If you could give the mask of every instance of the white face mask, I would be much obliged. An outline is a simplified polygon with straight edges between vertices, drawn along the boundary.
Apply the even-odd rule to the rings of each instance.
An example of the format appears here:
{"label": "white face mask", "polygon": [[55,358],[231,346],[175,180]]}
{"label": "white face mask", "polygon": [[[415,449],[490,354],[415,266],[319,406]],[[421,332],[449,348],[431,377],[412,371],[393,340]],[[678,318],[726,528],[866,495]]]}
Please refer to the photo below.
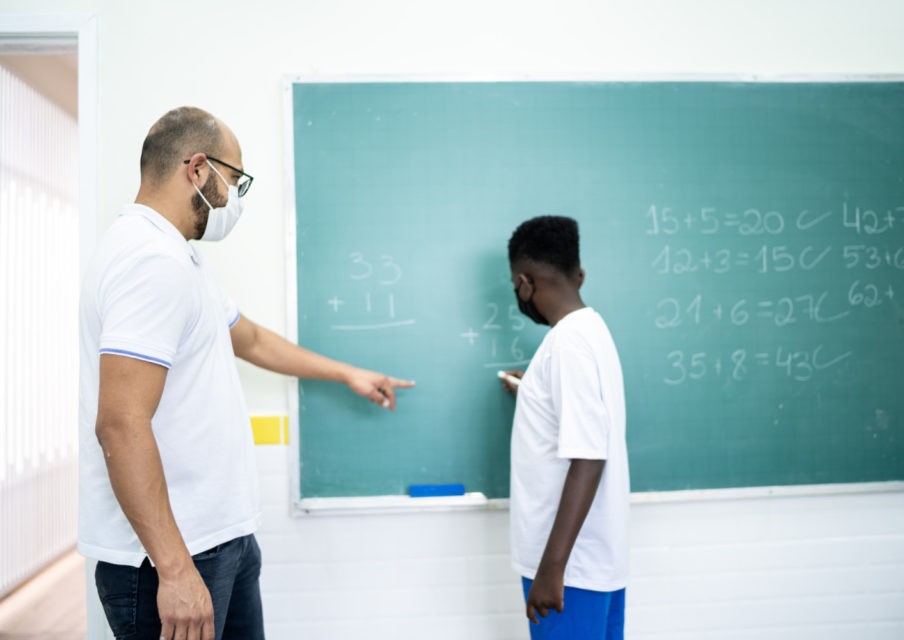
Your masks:
{"label": "white face mask", "polygon": [[208,164],[215,173],[226,183],[228,191],[228,199],[226,204],[222,207],[213,208],[197,185],[193,185],[196,191],[208,206],[209,210],[207,224],[205,231],[200,239],[204,241],[219,241],[226,237],[231,231],[241,216],[243,209],[243,203],[238,194],[238,187],[230,185],[208,159]]}

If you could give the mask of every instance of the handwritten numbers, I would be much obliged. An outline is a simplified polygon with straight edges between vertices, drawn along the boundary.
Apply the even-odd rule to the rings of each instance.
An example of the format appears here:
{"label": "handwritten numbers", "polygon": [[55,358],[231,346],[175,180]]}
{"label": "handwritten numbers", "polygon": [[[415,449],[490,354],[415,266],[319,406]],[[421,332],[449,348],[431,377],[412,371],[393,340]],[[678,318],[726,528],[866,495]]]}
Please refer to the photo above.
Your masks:
{"label": "handwritten numbers", "polygon": [[511,323],[512,330],[517,331],[523,330],[526,325],[524,317],[521,313],[517,306],[513,304],[509,306],[508,312],[509,320]]}
{"label": "handwritten numbers", "polygon": [[858,206],[850,206],[846,201],[843,205],[842,225],[846,228],[852,229],[859,235],[878,235],[894,230],[896,220],[895,215],[904,212],[904,207],[898,207],[886,211],[884,215],[870,209],[862,209]]}
{"label": "handwritten numbers", "polygon": [[362,253],[354,252],[350,256],[353,267],[350,276],[352,280],[364,280],[370,278],[373,273],[373,268],[371,264],[364,259],[364,255]]}
{"label": "handwritten numbers", "polygon": [[666,207],[657,212],[657,207],[654,205],[648,210],[647,215],[651,220],[651,226],[647,231],[647,235],[657,235],[661,233],[668,235],[672,235],[676,233],[680,230],[680,223],[678,219],[674,214],[672,208]]}
{"label": "handwritten numbers", "polygon": [[526,326],[524,318],[515,304],[507,305],[504,313],[500,304],[493,302],[488,302],[485,306],[485,319],[481,326],[482,334],[471,329],[459,335],[468,341],[471,346],[475,345],[481,337],[485,336],[482,342],[488,346],[488,361],[484,366],[496,366],[501,367],[525,365],[528,358],[520,344],[521,336],[517,335],[509,340],[499,335],[504,331],[521,332]]}
{"label": "handwritten numbers", "polygon": [[349,276],[352,280],[359,281],[367,280],[374,277],[378,285],[389,286],[398,283],[402,277],[402,270],[391,255],[381,255],[376,266],[361,252],[354,252],[349,255],[351,266]]}
{"label": "handwritten numbers", "polygon": [[497,324],[496,321],[499,311],[499,305],[495,303],[487,303],[487,307],[490,311],[489,318],[483,325],[483,329],[488,330],[497,330],[501,329],[501,325]]}
{"label": "handwritten numbers", "polygon": [[851,286],[848,291],[848,300],[852,307],[861,306],[868,308],[872,308],[882,304],[882,295],[878,286],[871,283],[862,284],[858,279]]}
{"label": "handwritten numbers", "polygon": [[343,267],[344,277],[352,282],[351,290],[342,290],[339,295],[334,295],[326,302],[336,317],[330,329],[344,331],[383,330],[412,325],[417,321],[412,318],[397,318],[397,312],[403,309],[405,305],[397,305],[396,290],[391,288],[400,282],[403,274],[402,269],[390,255],[382,254],[376,259],[359,251],[348,253]]}
{"label": "handwritten numbers", "polygon": [[680,302],[674,298],[667,298],[660,301],[657,306],[662,312],[654,321],[656,327],[661,329],[678,327],[682,321],[682,313],[686,316],[687,320],[693,324],[700,324],[701,318],[701,308],[702,296],[698,294],[692,300],[684,309]]}
{"label": "handwritten numbers", "polygon": [[808,382],[820,372],[837,365],[852,355],[853,351],[847,351],[833,358],[825,358],[822,354],[824,347],[820,345],[811,350],[800,349],[791,350],[780,344],[774,351],[766,350],[750,353],[744,348],[739,348],[732,351],[728,359],[730,364],[723,366],[723,355],[701,352],[687,353],[682,350],[672,350],[666,357],[666,376],[662,379],[666,385],[675,386],[697,382],[709,377],[724,378],[733,383],[744,384],[758,370],[772,370],[802,384]]}
{"label": "handwritten numbers", "polygon": [[732,379],[739,382],[744,379],[747,373],[746,364],[746,351],[742,349],[738,349],[733,352],[731,358],[733,364]]}
{"label": "handwritten numbers", "polygon": [[380,257],[381,271],[381,276],[378,282],[381,285],[392,285],[398,283],[402,276],[402,269],[396,264],[391,256],[384,255]]}

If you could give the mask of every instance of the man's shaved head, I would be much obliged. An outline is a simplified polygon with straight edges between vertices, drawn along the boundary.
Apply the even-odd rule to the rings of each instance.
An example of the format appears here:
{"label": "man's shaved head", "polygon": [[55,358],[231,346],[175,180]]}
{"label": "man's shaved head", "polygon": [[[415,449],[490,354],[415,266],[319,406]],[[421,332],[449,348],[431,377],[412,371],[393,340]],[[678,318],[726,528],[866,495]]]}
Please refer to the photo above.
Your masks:
{"label": "man's shaved head", "polygon": [[214,116],[203,110],[192,107],[179,107],[168,112],[152,126],[143,144],[140,163],[142,181],[150,185],[158,185],[171,175],[182,161],[199,152],[214,156],[221,154],[225,142],[221,124]]}

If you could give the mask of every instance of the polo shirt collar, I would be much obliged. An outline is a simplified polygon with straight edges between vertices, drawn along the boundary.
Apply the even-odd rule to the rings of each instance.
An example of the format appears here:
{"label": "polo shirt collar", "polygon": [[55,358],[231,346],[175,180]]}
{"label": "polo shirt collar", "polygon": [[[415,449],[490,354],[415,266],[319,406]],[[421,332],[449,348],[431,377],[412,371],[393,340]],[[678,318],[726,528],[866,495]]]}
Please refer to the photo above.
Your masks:
{"label": "polo shirt collar", "polygon": [[145,205],[136,203],[131,203],[126,205],[120,215],[137,215],[143,217],[152,225],[161,232],[172,237],[184,244],[186,251],[194,263],[200,265],[201,263],[201,256],[192,245],[188,242],[177,228],[167,219],[155,210]]}

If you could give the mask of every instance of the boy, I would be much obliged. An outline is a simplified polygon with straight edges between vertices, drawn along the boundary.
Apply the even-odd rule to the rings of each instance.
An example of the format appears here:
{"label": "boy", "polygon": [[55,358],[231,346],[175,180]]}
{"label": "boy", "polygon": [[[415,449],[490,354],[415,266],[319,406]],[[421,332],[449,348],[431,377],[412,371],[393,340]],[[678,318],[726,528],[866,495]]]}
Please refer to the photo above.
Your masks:
{"label": "boy", "polygon": [[[508,249],[512,280],[519,309],[533,321],[551,327],[531,361],[517,390],[511,449],[511,540],[513,568],[521,574],[532,640],[556,638],[622,640],[624,631],[624,611],[628,566],[629,473],[625,437],[625,406],[622,373],[618,355],[608,328],[598,313],[583,303],[579,293],[585,274],[580,265],[578,225],[572,218],[546,215],[523,222],[510,238]],[[516,388],[505,382],[506,389],[515,394]]]}

